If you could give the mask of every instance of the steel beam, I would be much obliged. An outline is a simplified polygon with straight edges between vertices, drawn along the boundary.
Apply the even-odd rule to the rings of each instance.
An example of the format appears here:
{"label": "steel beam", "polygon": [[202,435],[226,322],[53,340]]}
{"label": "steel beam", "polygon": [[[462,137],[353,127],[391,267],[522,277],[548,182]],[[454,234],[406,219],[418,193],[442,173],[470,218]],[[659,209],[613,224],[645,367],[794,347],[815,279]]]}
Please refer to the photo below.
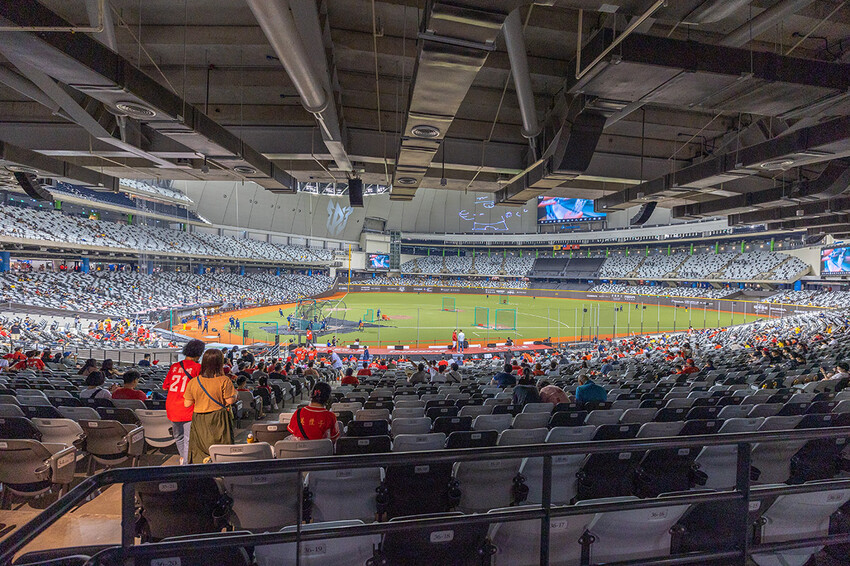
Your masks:
{"label": "steel beam", "polygon": [[[117,112],[136,118],[142,123],[196,152],[199,158],[206,157],[244,179],[254,181],[269,189],[295,191],[295,186],[291,177],[219,124],[142,72],[125,59],[85,34],[49,32],[40,33],[22,32],[11,34],[0,34],[0,49],[35,69],[103,103]],[[35,0],[17,0],[0,4],[0,24],[62,26],[68,23]]]}
{"label": "steel beam", "polygon": [[829,216],[839,212],[850,211],[850,196],[831,198],[827,201],[820,201],[745,213],[729,215],[728,222],[730,226],[776,222],[795,219]]}
{"label": "steel beam", "polygon": [[605,197],[596,201],[597,209],[604,210],[627,208],[645,199],[661,196],[670,197],[696,189],[701,189],[737,179],[741,179],[763,172],[767,172],[823,162],[850,155],[850,117],[845,116],[824,122],[754,145],[709,158],[701,162]]}

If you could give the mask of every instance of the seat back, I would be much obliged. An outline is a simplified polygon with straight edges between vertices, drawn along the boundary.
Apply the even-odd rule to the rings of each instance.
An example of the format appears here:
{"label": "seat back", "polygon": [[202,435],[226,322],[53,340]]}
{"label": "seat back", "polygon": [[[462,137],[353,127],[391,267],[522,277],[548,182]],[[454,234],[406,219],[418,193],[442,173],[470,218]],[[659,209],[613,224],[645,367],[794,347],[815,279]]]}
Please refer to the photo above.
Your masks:
{"label": "seat back", "polygon": [[42,439],[42,434],[29,418],[23,417],[5,417],[0,419],[0,439],[34,440],[40,442]]}
{"label": "seat back", "polygon": [[545,426],[544,428],[524,429],[509,429],[501,432],[497,442],[497,446],[509,446],[516,445],[539,444],[544,442],[549,431]]}
{"label": "seat back", "polygon": [[184,480],[172,480],[165,482],[141,482],[136,484],[136,492],[142,507],[141,514],[148,526],[152,540],[159,540],[168,537],[220,532],[221,526],[216,519],[221,515],[221,493],[217,484],[213,478],[193,478]]}
{"label": "seat back", "polygon": [[42,442],[46,443],[61,444],[68,446],[72,446],[77,442],[81,441],[84,435],[82,428],[74,421],[70,419],[41,419],[35,418],[32,422],[42,434]]}
{"label": "seat back", "polygon": [[547,412],[533,412],[531,413],[521,413],[516,415],[513,420],[512,427],[518,429],[546,428],[550,419],[550,414]]}
{"label": "seat back", "polygon": [[[366,535],[362,536],[323,540],[319,543],[311,541],[301,543],[301,564],[305,566],[347,566],[353,564],[363,564],[372,556],[373,548],[380,543],[380,535]],[[291,557],[296,555],[295,543],[264,545],[255,547],[254,554],[257,566],[287,566],[292,563]],[[302,525],[302,532],[331,527],[345,527],[365,524],[359,520],[321,522]],[[281,530],[281,532],[293,532],[296,528],[291,526]]]}
{"label": "seat back", "polygon": [[279,459],[332,456],[334,452],[334,444],[330,439],[308,440],[301,440],[291,436],[287,439],[278,441],[274,444],[274,456]]}
{"label": "seat back", "polygon": [[385,453],[391,451],[391,440],[389,436],[385,435],[379,436],[345,437],[338,439],[336,446],[336,455],[352,454]]}
{"label": "seat back", "polygon": [[361,436],[381,436],[389,434],[389,424],[388,420],[354,420],[347,424],[346,431],[346,436],[352,437]]}
{"label": "seat back", "polygon": [[59,411],[63,418],[68,418],[78,422],[82,420],[100,420],[100,415],[93,407],[83,407],[63,406],[58,408]]}
{"label": "seat back", "polygon": [[250,444],[218,445],[213,445],[209,447],[209,453],[211,461],[215,463],[238,462],[271,459],[273,458],[272,446],[265,442],[257,442]]}
{"label": "seat back", "polygon": [[251,426],[251,431],[256,442],[264,442],[273,445],[277,442],[290,436],[287,426],[281,423],[253,423]]}
{"label": "seat back", "polygon": [[405,435],[414,434],[426,434],[430,432],[432,424],[432,420],[427,417],[422,416],[417,418],[400,418],[392,421],[392,433],[394,437],[401,434]]}
{"label": "seat back", "polygon": [[501,414],[497,415],[491,414],[483,414],[475,417],[472,424],[472,429],[477,431],[484,430],[495,430],[501,432],[510,428],[514,418],[508,414]]}
{"label": "seat back", "polygon": [[392,452],[416,451],[435,450],[444,449],[446,441],[446,435],[442,433],[429,433],[425,434],[403,434],[397,435],[393,438],[392,447]]}
{"label": "seat back", "polygon": [[454,431],[449,434],[446,443],[446,449],[452,449],[483,447],[490,447],[495,446],[498,440],[498,432],[493,430],[486,431]]}
{"label": "seat back", "polygon": [[[448,528],[435,526],[421,527],[389,532],[384,537],[381,550],[389,564],[403,564],[407,566],[432,566],[438,564],[468,565],[480,563],[480,552],[486,541],[488,526],[484,524],[468,524]],[[444,514],[424,515],[419,517],[455,517],[461,513],[442,513]]]}
{"label": "seat back", "polygon": [[450,436],[452,432],[466,431],[471,430],[472,424],[472,417],[439,417],[433,422],[432,432],[441,432]]}

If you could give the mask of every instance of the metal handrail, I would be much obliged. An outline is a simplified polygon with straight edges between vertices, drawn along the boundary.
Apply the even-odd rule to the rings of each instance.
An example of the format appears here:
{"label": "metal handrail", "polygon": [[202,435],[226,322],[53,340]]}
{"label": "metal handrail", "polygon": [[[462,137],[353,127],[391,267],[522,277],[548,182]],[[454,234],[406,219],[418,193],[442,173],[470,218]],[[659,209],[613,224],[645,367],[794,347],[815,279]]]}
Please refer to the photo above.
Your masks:
{"label": "metal handrail", "polygon": [[[82,503],[95,491],[114,484],[122,484],[122,545],[107,552],[117,552],[123,557],[155,556],[191,549],[195,551],[213,547],[273,544],[411,530],[415,527],[450,526],[524,520],[541,520],[541,538],[546,540],[545,548],[541,543],[541,564],[548,564],[548,531],[550,518],[624,510],[723,501],[758,499],[778,495],[850,488],[850,478],[798,485],[749,487],[749,462],[752,445],[758,443],[801,441],[832,438],[850,438],[850,426],[796,430],[738,433],[723,433],[694,436],[577,442],[565,444],[545,444],[424,451],[264,460],[183,466],[124,468],[107,470],[87,478],[29,522],[0,543],[0,564],[10,564],[14,555],[64,515]],[[243,475],[297,473],[300,479],[306,472],[370,467],[415,465],[424,463],[447,463],[502,459],[517,459],[525,457],[544,458],[543,503],[536,509],[521,508],[484,514],[453,517],[410,518],[341,528],[333,527],[303,531],[298,523],[296,531],[288,533],[234,534],[155,543],[134,546],[135,483]],[[699,492],[628,501],[573,505],[551,505],[552,457],[565,455],[637,452],[675,448],[697,448],[724,445],[738,445],[737,486],[731,491]],[[689,560],[740,557],[756,548],[760,552],[769,552],[771,548],[786,549],[813,546],[810,539],[804,541],[748,545],[740,552],[692,553],[683,556]],[[686,564],[682,556],[653,560],[642,560],[640,564]],[[835,535],[825,539],[827,545],[850,541],[850,535]],[[295,548],[300,561],[300,543]]]}

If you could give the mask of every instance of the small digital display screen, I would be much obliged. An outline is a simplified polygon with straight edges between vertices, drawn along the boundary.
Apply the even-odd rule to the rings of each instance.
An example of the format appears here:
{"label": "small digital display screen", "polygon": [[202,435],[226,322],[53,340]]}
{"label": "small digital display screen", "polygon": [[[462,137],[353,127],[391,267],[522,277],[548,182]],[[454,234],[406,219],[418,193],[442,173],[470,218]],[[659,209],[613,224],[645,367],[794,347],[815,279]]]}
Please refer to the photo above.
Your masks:
{"label": "small digital display screen", "polygon": [[577,222],[596,221],[604,219],[607,214],[594,211],[594,201],[589,199],[561,198],[557,197],[539,196],[538,201],[538,209],[537,216],[539,224],[547,224]]}
{"label": "small digital display screen", "polygon": [[368,269],[389,269],[389,255],[383,254],[369,254],[368,259]]}
{"label": "small digital display screen", "polygon": [[821,256],[822,266],[821,275],[850,275],[850,247],[836,247],[834,248],[823,248]]}

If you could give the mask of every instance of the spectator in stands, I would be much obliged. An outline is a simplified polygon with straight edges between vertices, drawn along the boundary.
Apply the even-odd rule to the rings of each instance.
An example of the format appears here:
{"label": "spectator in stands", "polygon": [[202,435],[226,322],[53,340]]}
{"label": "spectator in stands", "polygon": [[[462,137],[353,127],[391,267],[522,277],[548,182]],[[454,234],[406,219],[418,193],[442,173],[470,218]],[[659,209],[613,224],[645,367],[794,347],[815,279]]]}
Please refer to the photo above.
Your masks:
{"label": "spectator in stands", "polygon": [[607,399],[607,391],[602,387],[593,382],[589,376],[585,375],[580,375],[578,380],[580,385],[577,387],[575,395],[576,402],[580,403],[595,402],[605,402]]}
{"label": "spectator in stands", "polygon": [[268,384],[269,379],[267,376],[263,376],[258,379],[258,385],[256,386],[254,391],[261,397],[263,401],[264,409],[268,407],[273,410],[278,409],[273,390]]}
{"label": "spectator in stands", "polygon": [[109,389],[104,388],[105,378],[101,372],[96,371],[89,374],[86,379],[85,384],[86,388],[80,392],[80,399],[112,399],[112,391],[116,389],[117,385],[113,384]]}
{"label": "spectator in stands", "polygon": [[235,386],[237,392],[248,392],[252,391],[247,387],[247,378],[241,375],[236,379]]}
{"label": "spectator in stands", "polygon": [[539,389],[540,402],[548,403],[552,403],[556,405],[560,403],[568,403],[570,399],[566,392],[561,388],[551,384],[548,380],[541,380],[537,383],[538,391]]}
{"label": "spectator in stands", "polygon": [[491,384],[502,387],[512,386],[516,384],[516,377],[512,374],[513,367],[510,363],[506,363],[502,372],[496,373],[492,379]]}
{"label": "spectator in stands", "polygon": [[114,363],[112,359],[105,359],[102,365],[100,371],[108,378],[117,376],[117,371],[114,367]]}
{"label": "spectator in stands", "polygon": [[359,381],[358,377],[354,375],[353,368],[345,368],[345,375],[341,378],[340,385],[351,385],[355,386],[359,385]]}
{"label": "spectator in stands", "polygon": [[9,360],[14,360],[16,361],[25,360],[26,358],[25,354],[22,351],[22,347],[15,347],[12,353],[7,354],[3,357]]}
{"label": "spectator in stands", "polygon": [[0,372],[7,371],[9,367],[9,360],[4,357],[0,357]]}
{"label": "spectator in stands", "polygon": [[443,365],[438,365],[435,373],[431,377],[431,383],[446,383],[447,379],[446,374],[446,370],[445,372],[447,366]]}
{"label": "spectator in stands", "polygon": [[684,374],[688,374],[697,373],[701,370],[695,366],[695,361],[691,358],[686,359],[685,365],[681,371]]}
{"label": "spectator in stands", "polygon": [[209,446],[217,444],[233,444],[233,416],[229,406],[235,402],[237,395],[230,378],[223,374],[224,358],[220,350],[211,349],[205,353],[202,359],[200,372],[196,378],[189,381],[184,394],[184,406],[193,408],[191,431],[189,442],[189,463],[202,463],[209,458]]}
{"label": "spectator in stands", "polygon": [[93,372],[97,371],[97,361],[92,358],[87,359],[83,366],[79,369],[78,374],[84,377],[86,377]]}
{"label": "spectator in stands", "polygon": [[134,399],[144,401],[146,397],[145,393],[136,389],[140,378],[141,377],[138,371],[131,370],[124,373],[123,378],[123,387],[117,388],[112,394],[112,399]]}
{"label": "spectator in stands", "polygon": [[150,367],[151,365],[151,355],[147,353],[143,354],[143,358],[138,364],[139,367]]}
{"label": "spectator in stands", "polygon": [[[305,377],[309,378],[311,383],[315,383],[319,380],[320,376],[319,372],[315,369],[313,360],[310,360],[307,365],[308,366],[304,373]],[[269,377],[271,378],[271,374]]]}
{"label": "spectator in stands", "polygon": [[430,373],[426,369],[425,364],[421,363],[417,365],[417,371],[412,374],[408,379],[408,383],[412,384],[421,383],[428,383],[430,380]]}
{"label": "spectator in stands", "polygon": [[331,366],[335,371],[337,379],[342,371],[343,365],[342,361],[339,354],[332,350],[327,351],[331,356]]}
{"label": "spectator in stands", "polygon": [[367,361],[362,362],[362,368],[357,372],[357,376],[360,377],[370,377],[372,374],[371,370],[369,369],[369,365]]}
{"label": "spectator in stands", "polygon": [[260,378],[264,377],[268,378],[268,373],[265,372],[266,365],[265,361],[259,361],[257,367],[257,368],[252,374],[252,379],[256,382],[258,382]]}
{"label": "spectator in stands", "polygon": [[185,344],[182,351],[184,360],[171,365],[163,383],[163,389],[167,390],[166,407],[167,419],[172,422],[172,433],[175,440],[180,458],[180,464],[189,464],[189,441],[193,407],[186,407],[184,403],[184,393],[190,380],[194,379],[199,374],[201,367],[198,361],[203,353],[205,345],[201,340],[193,339]]}
{"label": "spectator in stands", "polygon": [[341,429],[334,413],[327,409],[331,396],[331,386],[324,382],[319,382],[312,388],[310,405],[299,408],[293,415],[287,428],[292,435],[291,440],[317,440],[329,438],[335,443],[341,433]]}
{"label": "spectator in stands", "polygon": [[529,403],[537,403],[541,402],[539,392],[536,386],[532,370],[526,366],[518,383],[513,389],[512,400],[512,405],[524,406]]}
{"label": "spectator in stands", "polygon": [[845,380],[850,379],[850,365],[846,362],[841,362],[836,365],[835,370],[821,381],[828,380],[832,381],[835,380]]}
{"label": "spectator in stands", "polygon": [[19,370],[30,369],[38,371],[43,371],[46,367],[44,363],[39,356],[39,352],[36,350],[26,352],[26,359],[18,362],[11,368],[14,370]]}
{"label": "spectator in stands", "polygon": [[462,379],[461,373],[460,375],[459,371],[459,367],[457,363],[451,363],[451,369],[446,374],[446,379],[448,383],[460,383]]}

